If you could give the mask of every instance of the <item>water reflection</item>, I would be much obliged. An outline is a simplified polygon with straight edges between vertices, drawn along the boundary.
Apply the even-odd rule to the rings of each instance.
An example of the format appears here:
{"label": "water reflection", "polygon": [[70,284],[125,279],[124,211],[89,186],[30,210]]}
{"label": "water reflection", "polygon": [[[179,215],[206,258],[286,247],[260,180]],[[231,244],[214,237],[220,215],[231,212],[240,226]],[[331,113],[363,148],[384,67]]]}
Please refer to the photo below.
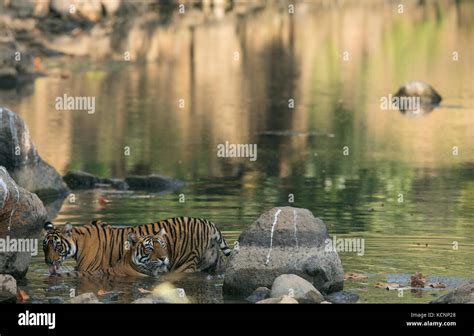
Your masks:
{"label": "water reflection", "polygon": [[[101,208],[96,201],[100,191],[80,194],[76,204],[64,204],[56,221],[78,224],[97,218],[116,224],[139,224],[170,216],[187,215],[210,218],[217,223],[231,241],[264,211],[276,205],[290,205],[307,208],[325,221],[331,234],[362,235],[368,244],[364,259],[342,254],[345,270],[374,273],[378,281],[386,272],[423,272],[472,278],[473,274],[467,260],[473,259],[474,179],[474,134],[472,76],[474,52],[471,46],[474,32],[473,22],[467,17],[474,12],[473,3],[463,2],[458,7],[446,5],[440,10],[431,5],[407,8],[404,15],[397,15],[389,5],[324,8],[304,3],[292,18],[283,8],[272,7],[208,24],[187,24],[173,17],[164,26],[148,15],[130,22],[126,32],[118,29],[112,43],[116,55],[129,50],[133,60],[146,59],[149,63],[90,61],[79,59],[49,60],[49,67],[66,66],[72,74],[68,79],[40,78],[35,83],[32,95],[20,100],[0,97],[1,103],[20,113],[25,118],[42,157],[63,173],[70,169],[79,169],[103,176],[121,177],[130,174],[161,173],[186,180],[186,203],[178,203],[178,193],[163,195],[107,194],[110,204]],[[422,79],[437,88],[446,104],[420,118],[407,118],[399,112],[380,110],[380,97],[393,93],[393,88],[411,78]],[[80,111],[60,112],[54,109],[55,97],[65,94],[96,97],[96,113],[92,115]],[[225,142],[258,144],[258,160],[254,163],[246,159],[221,159],[217,157],[217,145]],[[366,296],[382,301],[397,300],[369,289]],[[465,247],[453,253],[451,244],[455,240]],[[414,242],[428,243],[428,249],[413,248]],[[461,55],[459,61],[452,61],[453,49]],[[131,156],[124,156],[124,146],[130,146]],[[39,258],[35,268],[41,271],[44,266]],[[342,57],[345,50],[350,54],[347,61]],[[295,203],[289,203],[289,194],[294,195]]]}

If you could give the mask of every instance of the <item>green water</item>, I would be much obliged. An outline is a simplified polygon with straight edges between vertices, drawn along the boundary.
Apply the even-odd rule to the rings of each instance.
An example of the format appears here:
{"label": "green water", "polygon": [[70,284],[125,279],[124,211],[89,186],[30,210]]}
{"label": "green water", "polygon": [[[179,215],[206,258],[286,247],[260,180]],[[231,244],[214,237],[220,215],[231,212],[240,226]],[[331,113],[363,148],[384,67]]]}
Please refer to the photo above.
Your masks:
{"label": "green water", "polygon": [[[210,25],[197,26],[192,34],[177,24],[169,29],[141,33],[175,38],[175,53],[146,64],[129,62],[65,58],[45,60],[45,67],[66,69],[70,75],[63,79],[48,77],[37,79],[30,96],[4,99],[5,104],[25,118],[41,156],[62,173],[75,168],[108,177],[157,173],[184,179],[186,188],[166,194],[101,190],[76,192],[76,203],[65,202],[55,221],[82,224],[93,219],[101,219],[112,224],[134,225],[180,215],[208,218],[217,224],[230,243],[263,212],[273,207],[289,205],[308,209],[325,221],[331,236],[365,239],[364,256],[348,252],[340,252],[344,271],[368,274],[367,280],[345,282],[345,287],[359,294],[361,302],[427,302],[446,290],[405,291],[401,297],[398,292],[375,288],[377,282],[395,281],[408,286],[409,275],[418,271],[429,277],[428,282],[442,281],[451,288],[464,279],[474,277],[474,194],[473,23],[463,19],[463,13],[473,13],[473,4],[463,3],[461,12],[449,6],[438,16],[420,6],[401,17],[388,7],[348,8],[337,12],[310,8],[291,20],[282,10],[270,9]],[[140,296],[138,287],[150,289],[162,280],[65,281],[57,283],[48,279],[43,255],[34,258],[25,286],[34,302],[44,302],[52,296],[68,297],[70,287],[78,293],[103,289],[120,293],[112,302],[127,302]],[[380,97],[396,91],[399,85],[410,79],[426,80],[443,95],[443,106],[426,115],[412,118],[395,111],[380,110]],[[174,281],[198,302],[222,302],[222,277],[192,275]],[[258,158],[254,163],[246,159],[217,158],[217,145],[225,142],[258,144]],[[81,111],[55,111],[55,97],[65,94],[96,97],[96,114]],[[460,61],[452,61],[452,50],[459,51]],[[341,54],[350,50],[350,61],[344,61]],[[109,201],[104,207],[97,202],[103,196]],[[295,108],[289,108],[288,99],[295,99]],[[240,59],[234,60],[234,51],[239,51]],[[130,156],[124,154],[124,147],[130,148]]]}

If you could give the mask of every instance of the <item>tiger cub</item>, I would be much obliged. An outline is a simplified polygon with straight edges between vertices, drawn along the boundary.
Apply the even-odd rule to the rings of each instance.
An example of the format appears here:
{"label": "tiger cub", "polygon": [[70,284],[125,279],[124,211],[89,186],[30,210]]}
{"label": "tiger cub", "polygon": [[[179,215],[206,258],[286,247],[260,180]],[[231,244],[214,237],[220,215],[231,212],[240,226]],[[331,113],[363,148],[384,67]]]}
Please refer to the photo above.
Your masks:
{"label": "tiger cub", "polygon": [[134,233],[128,233],[128,239],[130,246],[123,257],[112,267],[91,272],[81,271],[60,273],[56,273],[52,276],[65,277],[97,277],[101,276],[128,277],[140,277],[147,276],[156,277],[161,273],[168,272],[170,265],[167,246],[165,238],[166,233],[163,228],[158,235],[154,235],[138,236]]}
{"label": "tiger cub", "polygon": [[192,272],[196,271],[215,272],[220,267],[222,262],[219,249],[227,256],[232,252],[218,228],[211,222],[205,219],[185,217],[176,217],[153,223],[129,227],[114,227],[98,220],[83,226],[73,227],[70,223],[58,228],[48,221],[45,226],[46,233],[43,242],[43,248],[45,256],[45,261],[49,268],[50,273],[54,274],[67,258],[73,258],[77,261],[76,270],[90,272],[109,269],[122,259],[126,252],[129,243],[127,239],[129,234],[133,233],[138,236],[157,235],[163,228],[166,232],[165,239],[168,249],[170,263],[169,270],[175,272]]}

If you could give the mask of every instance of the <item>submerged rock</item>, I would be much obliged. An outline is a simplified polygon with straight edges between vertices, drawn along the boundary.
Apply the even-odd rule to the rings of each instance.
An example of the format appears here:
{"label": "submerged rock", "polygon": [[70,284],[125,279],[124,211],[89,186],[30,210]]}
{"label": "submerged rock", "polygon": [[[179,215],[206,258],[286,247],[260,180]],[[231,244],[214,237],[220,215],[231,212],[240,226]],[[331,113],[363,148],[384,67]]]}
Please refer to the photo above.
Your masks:
{"label": "submerged rock", "polygon": [[83,303],[87,304],[96,303],[100,303],[100,302],[97,297],[94,293],[84,293],[70,299],[69,302],[70,303]]}
{"label": "submerged rock", "polygon": [[163,191],[174,190],[183,186],[183,182],[173,178],[159,175],[141,176],[131,176],[124,179],[125,180],[114,178],[104,178],[85,172],[75,170],[71,171],[68,171],[63,178],[70,189],[91,189],[101,187],[111,187],[118,190],[149,190],[158,192]]}
{"label": "submerged rock", "polygon": [[269,288],[265,287],[259,287],[249,296],[245,300],[251,303],[256,303],[265,299],[269,298],[271,294],[271,290]]}
{"label": "submerged rock", "polygon": [[[29,251],[12,251],[6,251],[0,252],[0,273],[10,274],[17,278],[23,277],[26,273],[30,262],[32,253],[38,253],[39,245],[38,241],[44,224],[47,220],[47,212],[38,196],[18,186],[15,182],[9,175],[5,168],[0,166],[0,238],[10,242],[14,241],[20,244],[19,238],[23,245],[29,247]],[[36,247],[36,251],[32,250]]]}
{"label": "submerged rock", "polygon": [[341,304],[354,303],[358,301],[360,296],[355,293],[350,292],[346,291],[340,291],[338,292],[332,293],[326,296],[325,297],[326,301],[337,304]]}
{"label": "submerged rock", "polygon": [[63,179],[65,181],[69,188],[73,189],[88,189],[95,188],[96,184],[100,183],[101,179],[98,177],[92,174],[80,171],[73,170],[67,172]]}
{"label": "submerged rock", "polygon": [[156,191],[173,190],[178,189],[184,186],[184,182],[170,177],[158,175],[150,175],[148,176],[130,176],[125,178],[125,181],[131,190],[152,190]]}
{"label": "submerged rock", "polygon": [[0,162],[8,171],[18,185],[28,190],[37,194],[41,199],[51,199],[63,197],[69,193],[68,188],[57,171],[43,160],[39,155],[32,140],[27,126],[21,117],[15,113],[5,108],[0,107]]}
{"label": "submerged rock", "polygon": [[470,281],[461,285],[450,292],[430,302],[430,303],[439,304],[439,303],[444,304],[468,303],[474,303],[474,280],[470,280]]}
{"label": "submerged rock", "polygon": [[0,303],[16,303],[17,299],[17,284],[15,278],[10,275],[6,274],[0,274]]}
{"label": "submerged rock", "polygon": [[273,209],[263,214],[247,229],[242,233],[238,240],[238,248],[236,248],[227,265],[223,287],[223,295],[238,296],[249,296],[257,287],[271,287],[275,279],[282,274],[293,274],[307,280],[320,292],[329,293],[342,290],[343,286],[344,273],[337,251],[325,251],[325,241],[329,238],[326,227],[320,219],[314,217],[309,210],[289,207],[282,207]]}

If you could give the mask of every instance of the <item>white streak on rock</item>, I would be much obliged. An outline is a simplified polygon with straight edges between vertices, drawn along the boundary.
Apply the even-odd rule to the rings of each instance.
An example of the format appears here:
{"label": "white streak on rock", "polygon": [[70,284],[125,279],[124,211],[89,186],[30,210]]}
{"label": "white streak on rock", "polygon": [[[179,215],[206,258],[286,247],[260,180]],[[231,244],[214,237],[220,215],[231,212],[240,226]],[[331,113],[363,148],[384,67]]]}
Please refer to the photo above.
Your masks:
{"label": "white streak on rock", "polygon": [[8,199],[9,195],[9,191],[7,186],[5,182],[1,176],[0,179],[0,188],[3,189],[3,193],[1,194],[3,197],[0,204],[0,210],[2,210],[4,208],[6,200]]}
{"label": "white streak on rock", "polygon": [[295,208],[293,211],[294,216],[293,220],[294,218],[294,236],[297,249],[298,247],[297,229],[297,214]]}
{"label": "white streak on rock", "polygon": [[19,141],[18,137],[17,130],[14,124],[14,119],[11,114],[9,116],[8,114],[10,132],[11,132],[12,139],[14,143],[14,145],[12,149],[13,153],[12,157],[16,166],[17,160],[17,155],[15,155],[16,148],[19,146]]}
{"label": "white streak on rock", "polygon": [[278,218],[279,213],[280,215],[281,209],[278,209],[275,214],[274,221],[271,228],[270,245],[265,264],[266,266],[269,263],[272,249],[273,239],[274,230],[276,226]]}

